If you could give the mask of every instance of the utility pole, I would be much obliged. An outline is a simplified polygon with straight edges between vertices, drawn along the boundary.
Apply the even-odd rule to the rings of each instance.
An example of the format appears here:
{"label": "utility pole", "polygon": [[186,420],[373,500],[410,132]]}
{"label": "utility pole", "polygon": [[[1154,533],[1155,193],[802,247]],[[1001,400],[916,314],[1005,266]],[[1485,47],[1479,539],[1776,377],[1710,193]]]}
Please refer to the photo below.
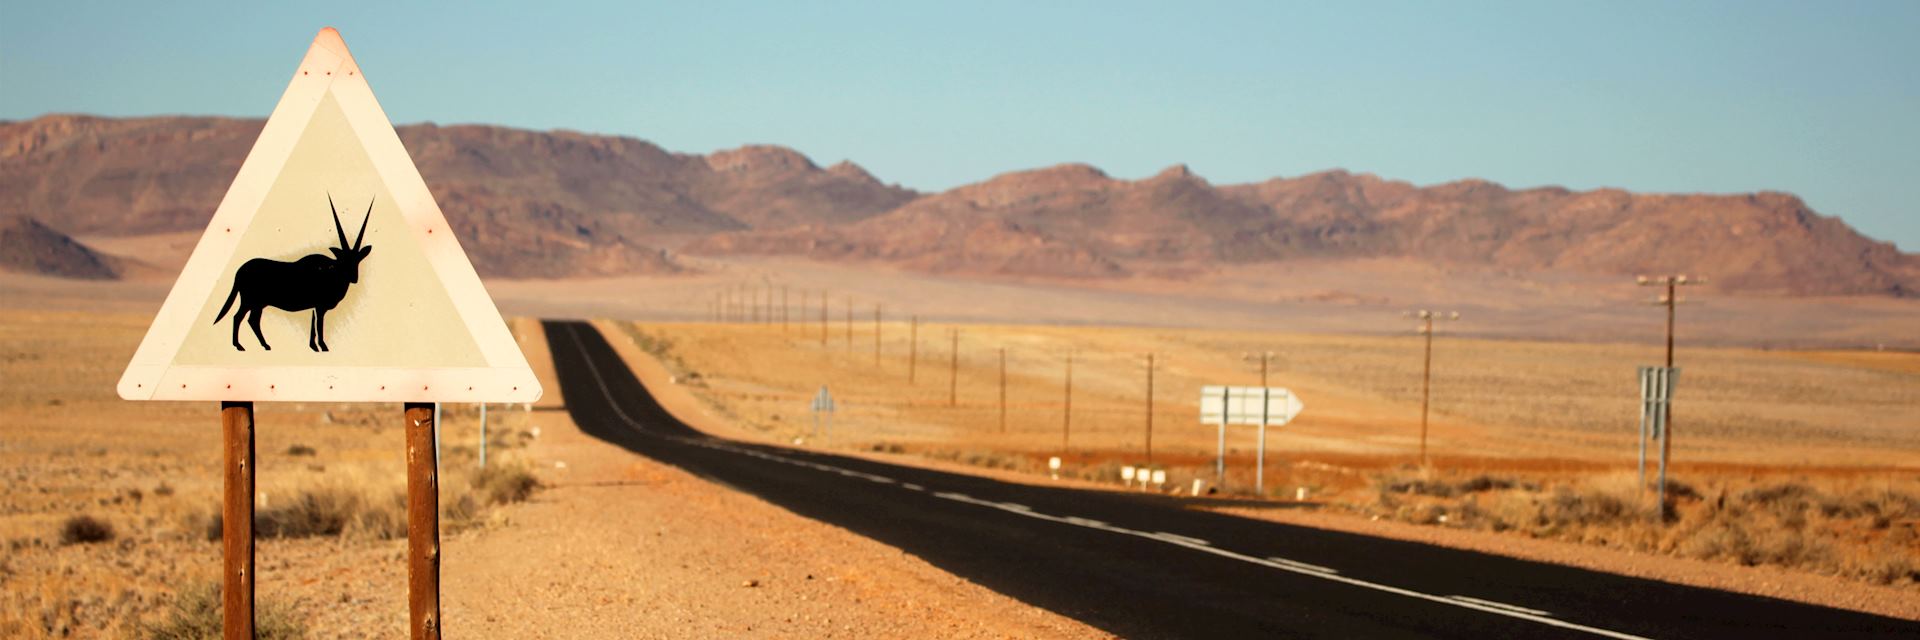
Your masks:
{"label": "utility pole", "polygon": [[1007,380],[1006,371],[1006,349],[1002,347],[998,349],[999,367],[999,431],[1004,434],[1007,430],[1006,417],[1006,384]]}
{"label": "utility pole", "polygon": [[780,312],[783,334],[788,333],[790,329],[789,314],[790,309],[788,297],[788,286],[783,284],[781,287],[781,305]]}
{"label": "utility pole", "polygon": [[882,348],[882,304],[876,303],[874,307],[874,364],[877,372],[881,366]]}
{"label": "utility pole", "polygon": [[916,380],[917,364],[917,337],[918,315],[911,316],[910,332],[909,383],[914,384]]}
{"label": "utility pole", "polygon": [[820,333],[820,343],[822,347],[827,347],[830,322],[829,315],[829,293],[823,289],[821,298],[820,315],[821,332]]}
{"label": "utility pole", "polygon": [[1146,461],[1148,466],[1152,465],[1153,406],[1154,394],[1154,353],[1148,353],[1147,359],[1146,395],[1145,444]]}
{"label": "utility pole", "polygon": [[[1665,305],[1667,311],[1665,354],[1665,365],[1669,376],[1673,375],[1675,337],[1674,332],[1677,303],[1677,287],[1706,283],[1706,278],[1677,274],[1651,278],[1644,276],[1636,277],[1637,284],[1644,286],[1665,286],[1665,293],[1655,303]],[[1668,398],[1663,405],[1665,425],[1661,432],[1660,471],[1658,481],[1658,502],[1663,523],[1670,511],[1666,498],[1668,464],[1671,450],[1672,412],[1672,399]]]}
{"label": "utility pole", "polygon": [[853,301],[850,295],[845,299],[845,348],[851,354],[853,345]]}
{"label": "utility pole", "polygon": [[1063,443],[1062,452],[1064,456],[1069,450],[1072,398],[1073,353],[1067,354],[1064,390],[1065,398],[1063,414]]}
{"label": "utility pole", "polygon": [[950,388],[949,407],[957,407],[957,373],[958,351],[958,329],[950,329],[950,358]]}
{"label": "utility pole", "polygon": [[1423,467],[1428,464],[1428,441],[1430,402],[1430,388],[1432,355],[1433,323],[1435,319],[1450,320],[1458,320],[1461,315],[1457,312],[1442,313],[1423,309],[1413,313],[1422,323],[1418,329],[1424,336],[1421,426],[1420,443],[1420,462]]}

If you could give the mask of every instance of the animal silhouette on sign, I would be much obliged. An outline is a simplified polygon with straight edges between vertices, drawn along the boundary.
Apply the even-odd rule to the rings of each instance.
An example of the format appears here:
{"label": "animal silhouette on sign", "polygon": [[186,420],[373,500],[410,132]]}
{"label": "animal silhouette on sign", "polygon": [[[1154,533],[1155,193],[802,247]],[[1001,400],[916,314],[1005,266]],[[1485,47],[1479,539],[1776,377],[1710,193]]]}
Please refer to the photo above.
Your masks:
{"label": "animal silhouette on sign", "polygon": [[236,270],[231,291],[214,322],[216,326],[238,300],[240,309],[233,316],[232,343],[236,350],[245,351],[239,340],[240,324],[244,318],[263,349],[271,350],[260,329],[260,312],[269,306],[292,312],[312,310],[312,320],[309,335],[309,348],[317,352],[329,351],[325,337],[324,316],[342,300],[350,286],[358,282],[359,266],[373,248],[361,246],[373,205],[372,199],[355,240],[349,244],[329,193],[328,199],[340,244],[338,248],[329,247],[332,257],[319,254],[307,255],[294,262],[284,262],[262,258],[249,259]]}

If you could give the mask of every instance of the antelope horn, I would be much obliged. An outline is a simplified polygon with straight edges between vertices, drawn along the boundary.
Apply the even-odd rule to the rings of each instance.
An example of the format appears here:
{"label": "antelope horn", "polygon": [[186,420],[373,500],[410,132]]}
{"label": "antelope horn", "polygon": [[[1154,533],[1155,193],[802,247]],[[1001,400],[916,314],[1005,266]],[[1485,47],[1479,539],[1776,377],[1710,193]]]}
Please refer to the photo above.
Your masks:
{"label": "antelope horn", "polygon": [[371,212],[374,202],[374,198],[370,198],[370,200],[366,215],[362,217],[364,218],[353,245],[354,250],[360,249],[364,238],[364,234],[369,221]]}
{"label": "antelope horn", "polygon": [[341,245],[341,249],[345,250],[349,249],[345,235],[338,216],[337,208],[332,201],[329,192],[328,197],[329,205],[332,212],[337,234]]}

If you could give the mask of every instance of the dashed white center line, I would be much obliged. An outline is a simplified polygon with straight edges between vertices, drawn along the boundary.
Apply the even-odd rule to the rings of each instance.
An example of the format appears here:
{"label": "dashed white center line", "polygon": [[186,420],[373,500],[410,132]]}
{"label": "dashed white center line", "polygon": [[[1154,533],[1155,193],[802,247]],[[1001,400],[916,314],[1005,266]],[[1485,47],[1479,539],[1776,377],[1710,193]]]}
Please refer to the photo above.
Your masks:
{"label": "dashed white center line", "polygon": [[1552,614],[1546,611],[1528,608],[1510,604],[1487,600],[1461,595],[1454,595],[1449,597],[1459,601],[1524,613],[1543,616]]}

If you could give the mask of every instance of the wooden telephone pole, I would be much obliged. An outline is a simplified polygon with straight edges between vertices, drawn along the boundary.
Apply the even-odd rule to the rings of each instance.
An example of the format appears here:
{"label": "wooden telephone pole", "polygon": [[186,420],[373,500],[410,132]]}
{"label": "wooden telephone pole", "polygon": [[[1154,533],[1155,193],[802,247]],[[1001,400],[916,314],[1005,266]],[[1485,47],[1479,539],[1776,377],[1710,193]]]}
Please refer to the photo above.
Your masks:
{"label": "wooden telephone pole", "polygon": [[950,337],[951,341],[950,352],[950,388],[949,407],[957,407],[957,374],[958,352],[958,329],[950,329]]}
{"label": "wooden telephone pole", "polygon": [[[1663,286],[1666,292],[1655,302],[1666,307],[1665,364],[1669,376],[1673,375],[1674,358],[1676,306],[1678,302],[1676,287],[1703,284],[1707,282],[1705,278],[1682,275],[1670,275],[1651,278],[1642,275],[1636,279],[1640,286]],[[1658,502],[1663,523],[1670,512],[1670,505],[1666,502],[1667,472],[1671,449],[1672,413],[1672,400],[1670,396],[1662,406],[1664,423],[1660,436],[1661,444],[1658,485]]]}
{"label": "wooden telephone pole", "polygon": [[874,307],[874,363],[876,371],[880,368],[882,360],[882,304],[876,303]]}
{"label": "wooden telephone pole", "polygon": [[1458,320],[1461,315],[1457,312],[1450,312],[1444,315],[1439,312],[1432,312],[1423,309],[1416,312],[1417,317],[1422,321],[1419,331],[1425,336],[1424,344],[1420,452],[1420,461],[1422,466],[1428,465],[1428,442],[1432,353],[1433,323],[1435,319]]}
{"label": "wooden telephone pole", "polygon": [[1066,360],[1066,368],[1064,382],[1063,437],[1062,454],[1066,454],[1069,450],[1071,419],[1072,395],[1073,353],[1068,353]]}
{"label": "wooden telephone pole", "polygon": [[916,381],[917,367],[917,338],[918,316],[912,315],[910,325],[910,337],[909,344],[910,348],[909,361],[909,383],[913,385]]}
{"label": "wooden telephone pole", "polygon": [[1152,464],[1153,409],[1154,393],[1154,354],[1148,353],[1147,358],[1145,432],[1145,454],[1148,467]]}
{"label": "wooden telephone pole", "polygon": [[999,371],[999,392],[998,413],[999,431],[1004,434],[1007,430],[1006,412],[1006,385],[1007,381],[1006,368],[1006,349],[1002,347],[998,349]]}

